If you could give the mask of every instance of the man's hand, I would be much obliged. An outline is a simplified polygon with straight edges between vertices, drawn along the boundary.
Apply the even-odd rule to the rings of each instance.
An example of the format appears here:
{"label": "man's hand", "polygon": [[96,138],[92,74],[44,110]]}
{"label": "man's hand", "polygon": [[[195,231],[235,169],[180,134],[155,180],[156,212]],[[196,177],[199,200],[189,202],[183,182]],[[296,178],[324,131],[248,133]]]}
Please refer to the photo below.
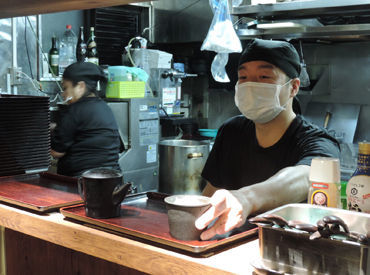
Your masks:
{"label": "man's hand", "polygon": [[246,200],[241,192],[237,191],[228,191],[224,189],[220,189],[222,190],[217,190],[211,198],[211,207],[200,217],[196,220],[195,224],[198,229],[201,230],[207,227],[214,219],[218,217],[218,218],[214,225],[210,228],[205,231],[201,234],[201,239],[206,240],[210,239],[217,234],[223,234],[231,230],[244,224],[246,220],[246,218],[249,214],[250,208]]}

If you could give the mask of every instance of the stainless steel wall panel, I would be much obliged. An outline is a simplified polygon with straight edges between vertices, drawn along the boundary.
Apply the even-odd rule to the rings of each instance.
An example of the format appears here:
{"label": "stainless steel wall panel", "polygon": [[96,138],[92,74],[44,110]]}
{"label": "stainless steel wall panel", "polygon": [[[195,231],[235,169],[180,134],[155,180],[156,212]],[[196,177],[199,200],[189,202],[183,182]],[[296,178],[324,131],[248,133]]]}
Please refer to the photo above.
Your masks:
{"label": "stainless steel wall panel", "polygon": [[191,42],[198,42],[204,40],[208,32],[213,16],[208,0],[162,0],[160,1],[153,1],[153,35],[155,43],[168,43]]}

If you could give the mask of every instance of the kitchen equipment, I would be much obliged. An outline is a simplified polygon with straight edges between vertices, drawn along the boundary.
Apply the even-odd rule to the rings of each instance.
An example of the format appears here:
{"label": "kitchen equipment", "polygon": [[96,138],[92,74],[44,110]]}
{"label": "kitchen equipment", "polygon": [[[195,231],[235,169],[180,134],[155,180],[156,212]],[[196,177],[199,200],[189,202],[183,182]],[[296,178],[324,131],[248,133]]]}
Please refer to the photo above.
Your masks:
{"label": "kitchen equipment", "polygon": [[119,164],[126,182],[131,182],[134,190],[137,192],[158,191],[158,172],[159,168],[158,159],[158,144],[160,132],[159,127],[158,99],[154,98],[146,97],[144,98],[120,99],[106,99],[108,105],[112,110],[118,126],[120,136],[125,146],[125,150],[119,155]]}
{"label": "kitchen equipment", "polygon": [[58,210],[60,207],[83,203],[82,200],[78,194],[77,189],[77,179],[75,178],[43,172],[38,174],[28,174],[0,177],[0,200],[10,204],[19,206],[42,213]]}
{"label": "kitchen equipment", "polygon": [[[369,274],[370,262],[370,246],[356,242],[342,239],[334,239],[322,238],[313,240],[309,240],[310,234],[304,231],[267,226],[259,224],[259,236],[260,254],[263,266],[276,272],[298,274]],[[270,214],[278,215],[288,221],[300,221],[304,223],[316,225],[316,222],[329,215],[333,215],[342,219],[347,225],[350,231],[354,231],[363,234],[369,234],[370,228],[370,215],[362,213],[352,212],[340,209],[304,204],[288,204],[267,212],[261,215]]]}
{"label": "kitchen equipment", "polygon": [[210,198],[208,197],[197,195],[175,195],[164,198],[168,212],[168,220],[170,231],[171,236],[177,239],[182,240],[199,240],[202,230],[198,230],[195,226],[196,219],[200,217],[210,206]]}
{"label": "kitchen equipment", "polygon": [[186,140],[178,140],[172,139],[170,140],[163,140],[159,142],[159,155],[160,163],[159,186],[159,192],[171,194],[199,194],[205,182],[201,177],[201,173],[209,153],[209,142],[204,141]]}
{"label": "kitchen equipment", "polygon": [[331,103],[309,102],[307,106],[306,111],[304,115],[307,119],[309,121],[321,127],[326,127],[331,135],[336,138],[339,142],[344,143],[353,143],[353,141],[357,124],[360,110],[360,105],[351,104]]}
{"label": "kitchen equipment", "polygon": [[85,203],[85,211],[87,216],[95,218],[107,218],[118,217],[120,214],[120,204],[123,200],[128,192],[131,185],[130,183],[123,184],[123,177],[121,172],[117,170],[101,167],[103,168],[95,168],[84,172],[78,182],[78,186],[79,192]]}
{"label": "kitchen equipment", "polygon": [[257,233],[257,226],[247,223],[240,228],[231,231],[230,234],[219,236],[207,241],[192,240],[192,241],[177,240],[170,235],[166,206],[164,202],[166,195],[154,192],[147,193],[137,194],[127,196],[121,206],[121,216],[116,218],[106,219],[95,219],[86,216],[83,205],[77,205],[61,209],[61,213],[66,217],[85,223],[96,228],[101,228],[105,231],[110,230],[111,233],[122,234],[126,237],[128,237],[162,247],[195,256],[208,257],[220,251],[244,242]]}
{"label": "kitchen equipment", "polygon": [[191,74],[179,71],[169,68],[165,69],[160,67],[150,69],[149,85],[154,93],[154,90],[158,95],[160,102],[161,109],[165,111],[160,116],[180,116],[181,112],[182,85],[182,79],[190,77],[196,77],[198,74]]}

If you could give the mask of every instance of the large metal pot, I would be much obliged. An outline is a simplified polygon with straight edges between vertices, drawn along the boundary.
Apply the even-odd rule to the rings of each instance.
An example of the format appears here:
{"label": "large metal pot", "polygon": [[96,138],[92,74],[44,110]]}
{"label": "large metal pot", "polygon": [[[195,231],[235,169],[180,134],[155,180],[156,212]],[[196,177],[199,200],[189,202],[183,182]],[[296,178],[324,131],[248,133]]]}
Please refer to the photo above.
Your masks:
{"label": "large metal pot", "polygon": [[164,140],[159,143],[159,160],[160,164],[159,179],[159,191],[164,193],[173,194],[199,194],[201,191],[201,186],[205,183],[201,176],[201,173],[209,154],[209,141],[180,140]]}

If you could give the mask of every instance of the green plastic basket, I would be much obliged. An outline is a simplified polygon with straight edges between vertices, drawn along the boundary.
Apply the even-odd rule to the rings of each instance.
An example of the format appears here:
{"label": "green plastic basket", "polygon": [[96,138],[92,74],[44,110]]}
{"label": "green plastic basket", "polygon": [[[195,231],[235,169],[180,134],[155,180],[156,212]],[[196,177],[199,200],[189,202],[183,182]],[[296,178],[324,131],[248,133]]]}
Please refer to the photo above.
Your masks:
{"label": "green plastic basket", "polygon": [[108,84],[106,91],[106,97],[109,98],[143,98],[145,95],[145,82],[141,81],[110,81]]}

